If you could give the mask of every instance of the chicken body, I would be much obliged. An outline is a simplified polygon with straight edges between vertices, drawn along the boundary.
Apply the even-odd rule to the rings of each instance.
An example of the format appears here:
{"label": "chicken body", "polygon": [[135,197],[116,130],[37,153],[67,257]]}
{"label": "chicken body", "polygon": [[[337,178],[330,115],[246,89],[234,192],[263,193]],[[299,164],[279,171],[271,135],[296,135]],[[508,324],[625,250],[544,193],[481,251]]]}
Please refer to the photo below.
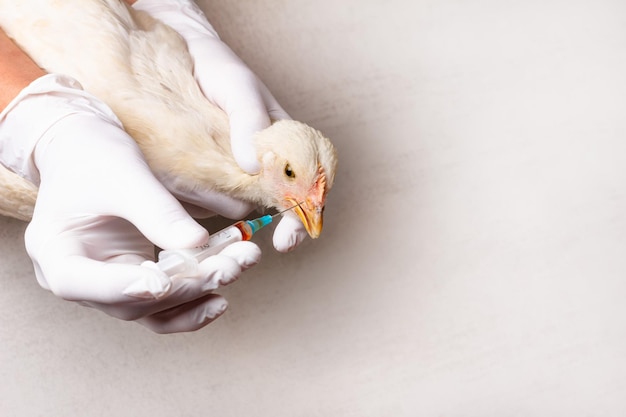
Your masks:
{"label": "chicken body", "polygon": [[[325,198],[333,183],[337,162],[334,147],[319,131],[297,121],[279,121],[254,136],[261,169],[259,175],[249,175],[238,166],[231,152],[228,118],[224,112],[204,97],[193,76],[193,63],[185,42],[173,29],[143,12],[132,9],[120,0],[0,0],[0,27],[47,72],[66,74],[76,78],[86,90],[106,102],[121,120],[127,132],[136,140],[153,172],[171,190],[217,191],[266,207],[273,207],[281,210],[302,202],[296,211],[312,237],[320,235]],[[27,220],[30,214],[28,205],[34,203],[33,192],[37,188],[0,166],[0,213]],[[26,201],[17,204],[16,195],[20,195],[20,186]]]}

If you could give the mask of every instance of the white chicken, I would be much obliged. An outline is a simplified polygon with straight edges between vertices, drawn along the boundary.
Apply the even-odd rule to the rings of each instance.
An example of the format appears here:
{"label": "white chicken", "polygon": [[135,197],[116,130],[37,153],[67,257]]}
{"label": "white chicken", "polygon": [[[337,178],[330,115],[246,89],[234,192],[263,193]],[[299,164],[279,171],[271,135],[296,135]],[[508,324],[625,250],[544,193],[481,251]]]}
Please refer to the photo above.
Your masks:
{"label": "white chicken", "polygon": [[[142,12],[131,8],[120,0],[0,0],[0,26],[36,63],[49,72],[68,74],[77,79],[85,89],[106,102],[121,120],[126,130],[138,143],[155,175],[170,189],[213,190],[266,207],[284,210],[293,206],[310,236],[316,239],[322,230],[323,212],[327,194],[333,185],[337,163],[336,151],[330,141],[318,131],[302,123],[289,120],[275,122],[254,137],[261,168],[260,174],[250,175],[239,167],[231,152],[227,114],[206,99],[194,79],[192,59],[187,50],[185,41],[170,27]],[[29,220],[36,196],[36,187],[0,165],[0,214]]]}

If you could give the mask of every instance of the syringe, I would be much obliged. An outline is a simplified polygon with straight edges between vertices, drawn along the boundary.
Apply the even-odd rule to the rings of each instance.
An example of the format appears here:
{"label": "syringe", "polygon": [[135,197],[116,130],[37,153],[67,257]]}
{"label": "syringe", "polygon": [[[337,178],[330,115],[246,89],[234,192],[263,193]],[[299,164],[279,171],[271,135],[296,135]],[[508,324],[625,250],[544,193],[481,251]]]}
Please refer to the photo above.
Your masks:
{"label": "syringe", "polygon": [[190,277],[196,275],[198,270],[198,264],[205,259],[218,253],[228,245],[234,242],[250,240],[253,235],[262,228],[271,223],[276,216],[297,206],[297,205],[273,215],[266,215],[250,220],[243,220],[236,223],[210,235],[208,242],[203,246],[191,249],[186,249],[164,250],[159,253],[156,265],[158,268],[171,278],[179,278]]}

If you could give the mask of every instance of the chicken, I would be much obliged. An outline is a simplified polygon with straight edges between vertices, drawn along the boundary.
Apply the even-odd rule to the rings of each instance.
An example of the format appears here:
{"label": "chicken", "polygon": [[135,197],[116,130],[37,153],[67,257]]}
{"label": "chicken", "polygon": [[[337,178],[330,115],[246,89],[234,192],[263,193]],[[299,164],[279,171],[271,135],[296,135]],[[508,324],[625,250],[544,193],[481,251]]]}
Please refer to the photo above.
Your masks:
{"label": "chicken", "polygon": [[25,179],[10,171],[0,164],[0,215],[13,217],[22,220],[28,220],[32,217],[34,205],[37,195],[37,187]]}
{"label": "chicken", "polygon": [[[259,174],[251,175],[242,170],[235,161],[230,146],[228,118],[224,112],[204,97],[193,76],[193,64],[183,39],[168,26],[144,13],[128,7],[122,0],[0,0],[0,26],[36,63],[49,72],[68,74],[77,79],[87,91],[100,98],[111,107],[143,152],[152,171],[170,189],[205,191],[214,190],[264,207],[284,210],[301,203],[295,210],[311,237],[318,238],[323,226],[323,211],[327,194],[333,185],[337,163],[336,151],[331,142],[318,131],[300,122],[288,120],[274,122],[270,127],[256,134],[254,139],[261,170]],[[36,187],[2,167],[0,174],[0,213],[27,220],[32,213]]]}

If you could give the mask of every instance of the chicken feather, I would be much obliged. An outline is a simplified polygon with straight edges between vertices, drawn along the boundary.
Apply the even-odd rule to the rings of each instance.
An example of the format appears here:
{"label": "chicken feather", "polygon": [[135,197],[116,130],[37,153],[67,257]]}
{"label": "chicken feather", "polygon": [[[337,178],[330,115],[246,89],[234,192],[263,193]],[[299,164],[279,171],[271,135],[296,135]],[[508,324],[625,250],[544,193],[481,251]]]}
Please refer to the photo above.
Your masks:
{"label": "chicken feather", "polygon": [[[0,0],[0,26],[36,63],[49,72],[69,75],[77,79],[85,89],[107,103],[121,120],[126,130],[137,142],[153,172],[172,191],[192,192],[217,191],[263,206],[282,210],[298,203],[303,203],[296,211],[312,237],[318,236],[322,226],[322,212],[327,194],[333,184],[337,163],[336,151],[331,142],[318,131],[298,121],[280,121],[260,132],[254,138],[261,170],[257,175],[247,174],[237,164],[231,152],[228,118],[225,112],[205,98],[193,76],[193,62],[184,41],[173,29],[143,12],[130,8],[122,0]],[[0,213],[26,220],[31,216],[36,187],[0,165]]]}

